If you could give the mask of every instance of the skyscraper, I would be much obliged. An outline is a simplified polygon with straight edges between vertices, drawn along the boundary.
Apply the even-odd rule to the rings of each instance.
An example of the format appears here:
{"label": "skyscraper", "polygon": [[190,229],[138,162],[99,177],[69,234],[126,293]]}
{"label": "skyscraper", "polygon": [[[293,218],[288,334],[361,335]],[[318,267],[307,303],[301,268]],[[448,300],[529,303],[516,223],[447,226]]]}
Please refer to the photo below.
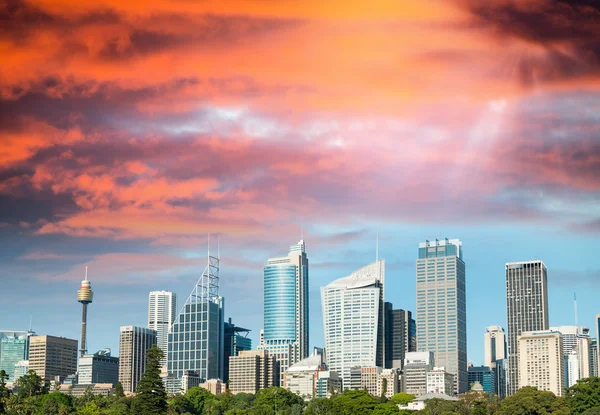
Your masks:
{"label": "skyscraper", "polygon": [[562,338],[563,348],[563,352],[565,360],[565,387],[573,386],[580,378],[586,378],[590,376],[590,370],[589,351],[591,343],[591,339],[589,333],[589,328],[582,326],[556,326],[549,329],[552,331],[560,332]]}
{"label": "skyscraper", "polygon": [[147,360],[146,351],[156,344],[156,332],[150,329],[136,326],[122,326],[120,329],[120,340],[119,359],[118,380],[122,385],[125,392],[134,393],[145,370]]}
{"label": "skyscraper", "polygon": [[455,393],[463,393],[468,391],[467,357],[466,322],[466,290],[465,263],[463,259],[462,242],[457,239],[450,239],[437,240],[433,242],[427,241],[419,244],[419,257],[416,262],[417,270],[416,274],[417,282],[416,292],[417,302],[417,351],[433,351],[435,356],[436,366],[445,367],[447,371],[455,376]]}
{"label": "skyscraper", "polygon": [[224,374],[223,381],[226,382],[229,380],[229,360],[231,356],[237,356],[242,351],[252,350],[252,340],[248,336],[250,330],[240,327],[239,327],[232,323],[231,318],[229,318],[229,321],[224,323]]}
{"label": "skyscraper", "polygon": [[232,393],[236,394],[241,392],[254,394],[261,389],[278,385],[279,375],[278,363],[274,356],[270,356],[268,350],[252,350],[250,351],[241,351],[238,356],[232,356],[229,362],[230,366],[229,370],[230,376],[230,380],[229,387]]}
{"label": "skyscraper", "polygon": [[29,344],[29,369],[35,371],[37,375],[46,380],[52,380],[57,376],[65,377],[74,374],[77,370],[77,340],[67,339],[67,338],[45,335],[43,336],[31,336]]}
{"label": "skyscraper", "polygon": [[341,375],[344,383],[344,388],[348,388],[348,383],[351,376],[351,368],[357,366],[366,367],[383,366],[385,361],[384,339],[384,287],[385,267],[384,260],[379,260],[354,272],[348,276],[332,282],[321,290],[325,337],[325,345],[328,369],[336,372]]}
{"label": "skyscraper", "polygon": [[[500,392],[505,393],[506,387],[505,373],[500,371],[498,367],[498,362],[506,359],[508,355],[505,331],[501,326],[491,326],[486,328],[486,331],[484,335],[484,366],[489,368],[494,378],[493,383],[494,388],[493,393],[497,394],[503,398]],[[469,369],[469,384],[472,383],[471,369]],[[486,391],[486,385],[478,379]]]}
{"label": "skyscraper", "polygon": [[111,356],[111,349],[104,349],[92,354],[87,354],[80,357],[78,369],[78,384],[84,384],[109,383],[114,386],[118,382],[119,370],[119,358]]}
{"label": "skyscraper", "polygon": [[406,353],[416,351],[416,324],[411,312],[406,310],[400,309],[394,310],[392,303],[386,302],[385,305],[385,365],[386,368],[402,368],[404,359]]}
{"label": "skyscraper", "polygon": [[4,370],[9,376],[8,382],[15,381],[14,376],[15,365],[21,361],[28,359],[29,349],[29,342],[30,338],[34,333],[30,331],[0,331],[0,370]]}
{"label": "skyscraper", "polygon": [[598,367],[597,369],[599,376],[600,374],[600,323],[600,314],[595,315],[596,337],[597,335],[596,340],[597,347],[596,345],[597,353],[597,357],[596,362],[598,363]]}
{"label": "skyscraper", "polygon": [[180,380],[186,371],[193,371],[204,381],[217,378],[223,380],[224,324],[224,299],[219,294],[219,270],[220,262],[218,257],[211,256],[209,252],[207,266],[190,294],[171,328],[168,337],[168,373]]}
{"label": "skyscraper", "polygon": [[508,343],[509,363],[508,396],[517,392],[519,383],[519,349],[517,339],[523,332],[543,330],[548,330],[549,326],[547,281],[547,269],[544,263],[538,259],[533,261],[515,262],[505,264],[506,277],[507,303]]}
{"label": "skyscraper", "polygon": [[519,376],[518,388],[529,386],[537,387],[540,390],[550,391],[559,396],[563,396],[564,392],[564,357],[562,343],[562,337],[560,333],[548,330],[542,331],[533,331],[523,332],[518,338],[517,342],[519,350],[518,354]]}
{"label": "skyscraper", "polygon": [[598,344],[596,339],[592,339],[590,344],[589,351],[589,365],[590,363],[589,372],[591,377],[598,377],[599,373],[598,362]]}
{"label": "skyscraper", "polygon": [[[280,365],[281,377],[289,366],[308,356],[308,259],[306,254],[304,241],[300,240],[297,245],[292,245],[287,256],[278,258],[270,258],[264,269],[264,345],[260,347],[268,350],[270,355],[275,356]],[[279,382],[283,383],[282,377]]]}
{"label": "skyscraper", "polygon": [[164,355],[162,362],[163,367],[167,365],[168,345],[168,334],[171,326],[175,320],[177,314],[176,303],[176,294],[168,291],[153,291],[149,293],[148,320],[148,328],[156,331],[157,339],[157,346],[163,351]]}

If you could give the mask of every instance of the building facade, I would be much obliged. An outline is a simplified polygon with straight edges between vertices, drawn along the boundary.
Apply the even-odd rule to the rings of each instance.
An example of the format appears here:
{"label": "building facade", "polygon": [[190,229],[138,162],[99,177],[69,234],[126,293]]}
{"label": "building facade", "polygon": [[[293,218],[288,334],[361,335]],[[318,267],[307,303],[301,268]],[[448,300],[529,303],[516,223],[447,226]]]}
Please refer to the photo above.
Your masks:
{"label": "building facade", "polygon": [[455,395],[454,386],[454,375],[446,371],[444,367],[435,367],[426,374],[427,389],[427,393],[442,394],[453,396]]}
{"label": "building facade", "polygon": [[436,365],[445,367],[447,371],[455,376],[455,389],[456,393],[468,392],[467,357],[466,313],[466,288],[465,263],[463,259],[462,242],[457,239],[448,239],[434,241],[427,241],[419,244],[419,256],[416,262],[417,334],[417,345],[418,351],[431,351],[435,353]]}
{"label": "building facade", "polygon": [[64,377],[76,373],[77,369],[78,341],[61,337],[45,335],[43,336],[31,336],[29,342],[29,369],[35,371],[37,375],[46,380],[53,380],[56,376]]}
{"label": "building facade", "polygon": [[402,378],[404,392],[414,395],[417,397],[427,394],[427,373],[435,366],[434,356],[432,352],[410,352],[406,354]]}
{"label": "building facade", "polygon": [[518,338],[523,332],[533,331],[548,330],[549,326],[547,277],[547,269],[544,263],[538,259],[533,261],[517,262],[506,263],[505,268],[506,274],[508,338],[509,368],[508,395],[513,395],[518,389],[520,380],[519,371],[520,363],[519,355]]}
{"label": "building facade", "polygon": [[547,331],[532,331],[524,332],[518,337],[519,357],[519,388],[530,386],[536,387],[540,390],[550,391],[559,396],[564,396],[564,358],[562,342],[562,337],[560,332],[545,330]]}
{"label": "building facade", "polygon": [[242,392],[255,394],[258,390],[274,386],[279,386],[279,369],[278,362],[274,356],[271,356],[267,350],[252,350],[250,351],[242,351],[236,356],[231,356],[229,363],[229,388],[233,394]]}
{"label": "building facade", "polygon": [[284,381],[283,388],[284,388],[300,396],[308,399],[314,397],[317,392],[317,384],[319,377],[319,372],[324,370],[322,358],[322,355],[314,354],[289,367],[285,372],[283,377]]}
{"label": "building facade", "polygon": [[416,323],[412,316],[412,312],[401,309],[394,310],[392,303],[386,302],[385,305],[385,365],[386,368],[402,368],[404,358],[406,353],[416,351]]}
{"label": "building facade", "polygon": [[484,335],[484,365],[492,369],[496,367],[496,360],[506,359],[508,355],[505,330],[499,326],[491,326],[486,328],[486,331]]}
{"label": "building facade", "polygon": [[157,346],[163,351],[164,355],[162,361],[162,366],[167,366],[168,348],[168,334],[173,323],[177,315],[176,300],[176,294],[172,292],[163,290],[161,291],[152,291],[149,293],[148,312],[148,328],[156,332],[157,340]]}
{"label": "building facade", "polygon": [[7,382],[15,382],[14,373],[16,364],[24,360],[28,360],[29,346],[29,339],[34,333],[30,331],[0,331],[0,370],[4,370],[9,377]]}
{"label": "building facade", "polygon": [[479,382],[483,388],[483,391],[490,394],[498,394],[498,389],[496,385],[497,373],[497,366],[493,369],[487,366],[468,366],[468,379],[470,387],[474,382]]}
{"label": "building facade", "polygon": [[207,266],[191,292],[175,320],[168,335],[168,349],[167,372],[179,380],[187,370],[197,373],[203,381],[210,379],[223,379],[224,349],[224,299],[219,294],[219,258],[209,255]]}
{"label": "building facade", "polygon": [[111,356],[110,349],[105,349],[93,354],[87,354],[79,358],[78,375],[78,384],[111,384],[114,386],[118,382],[119,372],[119,358]]}
{"label": "building facade", "polygon": [[553,326],[548,330],[560,332],[562,337],[563,348],[565,367],[565,380],[564,378],[565,387],[573,386],[580,378],[586,378],[590,376],[590,372],[589,349],[591,344],[591,340],[588,327],[582,326]]}
{"label": "building facade", "polygon": [[223,381],[226,382],[229,380],[229,360],[231,356],[237,356],[241,351],[248,350],[252,350],[252,340],[248,337],[250,330],[240,327],[239,327],[232,323],[231,318],[229,318],[228,322],[225,322],[224,331],[224,376]]}
{"label": "building facade", "polygon": [[316,396],[320,398],[329,398],[334,395],[342,392],[342,382],[341,378],[337,372],[327,370],[323,371],[319,371],[318,376],[316,392]]}
{"label": "building facade", "polygon": [[379,260],[354,272],[348,276],[334,281],[321,289],[323,315],[324,323],[326,356],[328,369],[337,372],[342,377],[344,390],[349,388],[347,382],[350,377],[351,367],[382,367],[385,361],[384,352],[384,287],[385,267],[384,260]]}
{"label": "building facade", "polygon": [[598,364],[598,344],[596,339],[592,339],[590,343],[589,352],[589,362],[590,366],[589,370],[590,376],[595,377],[599,377]]}
{"label": "building facade", "polygon": [[225,393],[227,384],[221,380],[219,379],[211,379],[199,385],[199,387],[200,387],[207,390],[213,394],[214,395],[220,394],[221,393]]}
{"label": "building facade", "polygon": [[[302,239],[295,245],[290,246],[290,251],[287,256],[269,259],[264,268],[264,344],[260,347],[265,349],[278,360],[282,377],[288,367],[309,356],[308,347],[308,312],[309,308],[308,299],[308,273],[309,265],[307,255],[305,251],[305,244]],[[283,385],[283,377],[279,381]]]}
{"label": "building facade", "polygon": [[135,392],[145,370],[147,359],[146,352],[156,344],[156,332],[151,329],[135,326],[121,326],[120,331],[119,356],[118,380],[123,386],[124,392],[131,393]]}
{"label": "building facade", "polygon": [[27,360],[23,360],[18,362],[15,366],[14,371],[14,375],[12,378],[12,382],[14,382],[21,378],[23,376],[27,374],[29,370],[29,361]]}

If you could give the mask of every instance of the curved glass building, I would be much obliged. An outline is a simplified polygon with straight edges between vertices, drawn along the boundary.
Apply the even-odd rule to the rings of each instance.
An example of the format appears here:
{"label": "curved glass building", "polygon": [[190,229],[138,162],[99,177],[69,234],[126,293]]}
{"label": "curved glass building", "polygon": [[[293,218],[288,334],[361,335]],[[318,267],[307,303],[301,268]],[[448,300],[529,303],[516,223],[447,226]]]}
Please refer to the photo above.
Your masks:
{"label": "curved glass building", "polygon": [[295,339],[296,323],[296,265],[288,263],[286,264],[270,264],[264,267],[264,320],[265,328],[264,337],[266,341],[284,341]]}

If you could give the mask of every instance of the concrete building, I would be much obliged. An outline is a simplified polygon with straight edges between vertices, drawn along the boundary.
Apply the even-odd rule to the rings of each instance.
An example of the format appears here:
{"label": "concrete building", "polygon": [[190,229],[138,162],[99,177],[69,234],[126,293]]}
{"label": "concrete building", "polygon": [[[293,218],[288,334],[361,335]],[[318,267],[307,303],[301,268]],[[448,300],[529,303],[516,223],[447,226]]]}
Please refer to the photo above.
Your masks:
{"label": "concrete building", "polygon": [[157,346],[163,351],[164,356],[161,362],[163,367],[167,365],[168,351],[168,334],[171,327],[174,322],[177,315],[176,294],[172,292],[163,290],[159,291],[152,291],[149,293],[148,312],[148,328],[156,332],[157,342]]}
{"label": "concrete building", "polygon": [[447,371],[455,376],[455,392],[460,393],[468,392],[467,357],[466,313],[466,288],[465,265],[461,241],[457,239],[448,239],[434,241],[426,241],[419,244],[419,254],[416,264],[416,287],[417,309],[416,313],[417,327],[417,351],[434,351],[437,366],[444,366]]}
{"label": "concrete building", "polygon": [[229,318],[229,322],[225,322],[224,329],[224,382],[229,381],[229,360],[231,356],[237,356],[241,351],[248,350],[252,350],[252,341],[248,336],[251,330],[239,327],[232,323],[231,318]]}
{"label": "concrete building", "polygon": [[122,384],[123,388],[126,393],[134,393],[141,378],[145,370],[147,360],[146,355],[147,350],[156,344],[156,332],[151,329],[135,326],[121,326],[120,331],[119,368],[118,381]]}
{"label": "concrete building", "polygon": [[110,349],[103,349],[94,354],[87,354],[79,358],[78,377],[78,384],[105,384],[109,383],[114,385],[118,382],[119,366],[119,357],[112,357]]}
{"label": "concrete building", "polygon": [[562,337],[565,366],[565,387],[573,386],[580,378],[586,378],[590,376],[590,372],[589,349],[591,344],[591,340],[588,327],[580,326],[555,326],[550,328],[551,331],[556,331],[560,332]]}
{"label": "concrete building", "polygon": [[325,336],[325,345],[328,368],[341,375],[344,389],[349,389],[348,381],[352,367],[382,367],[385,361],[384,352],[384,289],[385,267],[384,260],[379,260],[354,272],[348,276],[334,281],[321,289],[322,304]]}
{"label": "concrete building", "polygon": [[227,384],[222,381],[223,380],[217,379],[209,379],[209,380],[199,385],[199,387],[200,387],[209,391],[213,394],[215,395],[223,393],[226,391]]}
{"label": "concrete building", "polygon": [[77,370],[77,350],[78,344],[77,340],[68,339],[63,337],[59,337],[45,335],[41,336],[31,336],[29,346],[29,369],[35,371],[37,375],[49,381],[58,376],[63,378],[69,375],[74,374]]}
{"label": "concrete building", "polygon": [[370,395],[374,396],[378,396],[381,389],[380,380],[380,376],[382,369],[381,367],[361,367],[360,388],[367,391]]}
{"label": "concrete building", "polygon": [[540,390],[550,391],[559,396],[564,396],[564,358],[562,342],[562,337],[560,332],[545,330],[547,331],[535,331],[523,332],[518,339],[519,353],[519,388],[526,386],[531,386],[536,387]]}
{"label": "concrete building", "polygon": [[312,398],[316,395],[317,383],[319,378],[318,375],[320,371],[324,370],[322,355],[318,354],[313,354],[289,367],[285,372],[283,377],[284,381],[283,388],[284,388],[298,395],[308,399]]}
{"label": "concrete building", "polygon": [[251,351],[241,351],[238,356],[231,356],[229,367],[229,388],[233,394],[242,392],[255,394],[259,389],[266,388],[272,386],[278,386],[279,378],[279,370],[278,363],[274,356],[270,356],[268,350],[253,350]]}
{"label": "concrete building", "polygon": [[[500,373],[497,366],[497,361],[507,359],[508,355],[506,336],[503,328],[499,326],[491,326],[486,328],[486,331],[484,335],[484,366],[480,366],[480,368],[486,367],[490,368],[494,378],[493,381],[494,388],[490,393],[498,394],[500,396],[499,390],[500,388]],[[469,374],[469,386],[473,381],[473,375]],[[486,386],[482,384],[484,383],[488,385],[489,381],[482,382],[479,380],[487,393]],[[505,390],[506,386],[502,389]]]}
{"label": "concrete building", "polygon": [[403,384],[403,391],[416,396],[421,396],[427,394],[427,373],[434,368],[435,363],[433,352],[410,352],[406,354],[402,378]]}
{"label": "concrete building", "polygon": [[[480,384],[483,389],[483,391],[489,394],[497,394],[496,380],[497,376],[497,367],[493,369],[487,366],[468,366],[468,377],[470,388],[472,389],[471,385],[476,382]],[[497,360],[492,363],[496,364]]]}
{"label": "concrete building", "polygon": [[385,396],[388,400],[397,393],[400,392],[400,368],[390,368],[388,369],[384,369],[380,372],[379,377],[379,387],[377,391],[377,396]]}
{"label": "concrete building", "polygon": [[326,370],[318,372],[318,376],[316,392],[317,397],[322,398],[330,398],[332,395],[337,394],[342,392],[342,380],[340,375],[333,371]]}
{"label": "concrete building", "polygon": [[394,310],[392,303],[386,302],[385,305],[385,368],[402,368],[403,361],[406,353],[416,351],[416,323],[412,316],[412,312],[401,309]]}
{"label": "concrete building", "polygon": [[[597,344],[600,343],[600,313],[595,316],[596,336]],[[597,369],[600,376],[600,346],[597,346],[597,350],[598,352],[596,361],[598,362],[598,366],[599,368]]]}
{"label": "concrete building", "polygon": [[427,387],[427,393],[435,393],[444,394],[452,396],[455,395],[454,386],[454,375],[446,371],[444,367],[435,367],[428,372],[426,377]]}
{"label": "concrete building", "polygon": [[290,246],[290,250],[287,256],[276,258],[270,258],[264,268],[264,344],[259,348],[268,350],[270,355],[275,357],[279,363],[281,376],[280,381],[282,385],[285,371],[292,365],[308,356],[309,328],[308,312],[309,308],[308,295],[308,274],[309,264],[305,248],[305,244],[302,239],[295,245]]}
{"label": "concrete building", "polygon": [[210,379],[223,379],[224,347],[224,299],[219,294],[219,273],[220,261],[218,257],[211,256],[209,251],[207,265],[175,320],[168,335],[168,349],[167,372],[180,380],[185,372],[189,371],[197,373],[203,381]]}
{"label": "concrete building", "polygon": [[9,377],[7,382],[13,382],[17,379],[14,378],[15,365],[19,362],[28,359],[30,337],[36,333],[29,331],[14,331],[0,330],[0,370],[4,370]]}
{"label": "concrete building", "polygon": [[14,368],[14,374],[12,378],[12,382],[15,382],[23,376],[27,374],[29,370],[29,361],[27,360],[22,360],[17,363]]}
{"label": "concrete building", "polygon": [[508,395],[512,395],[517,391],[520,380],[519,371],[519,350],[517,338],[524,332],[533,331],[548,330],[549,326],[547,277],[547,269],[544,263],[539,260],[520,262],[513,262],[505,264],[506,277],[507,301],[508,341],[509,365]]}
{"label": "concrete building", "polygon": [[80,398],[84,396],[90,391],[93,395],[109,396],[114,393],[114,385],[111,383],[102,384],[101,382],[97,384],[72,384],[68,385],[64,384],[59,387],[58,392],[70,395],[74,397]]}
{"label": "concrete building", "polygon": [[509,383],[509,358],[505,359],[500,359],[496,361],[496,367],[495,371],[496,376],[495,378],[496,382],[497,394],[502,400],[508,395]]}

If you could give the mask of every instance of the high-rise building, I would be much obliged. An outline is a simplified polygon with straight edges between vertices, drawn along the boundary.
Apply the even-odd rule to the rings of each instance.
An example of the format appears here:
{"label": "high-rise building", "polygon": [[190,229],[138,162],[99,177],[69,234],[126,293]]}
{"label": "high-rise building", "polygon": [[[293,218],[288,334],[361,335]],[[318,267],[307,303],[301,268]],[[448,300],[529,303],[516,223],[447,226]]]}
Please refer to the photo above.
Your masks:
{"label": "high-rise building", "polygon": [[598,344],[596,339],[592,339],[590,343],[589,352],[589,362],[590,366],[589,371],[591,377],[599,377],[598,362]]}
{"label": "high-rise building", "polygon": [[428,372],[426,376],[427,388],[427,393],[443,394],[451,396],[454,396],[454,376],[450,373],[446,372],[445,367],[435,367]]}
{"label": "high-rise building", "polygon": [[319,372],[324,370],[322,358],[322,355],[317,354],[313,354],[289,367],[284,374],[284,383],[282,387],[300,396],[311,398],[315,396],[316,392]]}
{"label": "high-rise building", "polygon": [[223,381],[226,382],[229,380],[229,360],[231,356],[237,356],[241,351],[248,350],[252,350],[252,340],[248,336],[251,330],[239,327],[232,323],[231,318],[229,318],[229,321],[224,323],[224,374]]}
{"label": "high-rise building", "polygon": [[81,334],[80,351],[80,355],[83,356],[87,351],[86,333],[87,331],[87,306],[92,303],[93,299],[93,293],[91,287],[91,283],[88,279],[87,272],[87,267],[86,265],[85,274],[85,279],[81,281],[80,288],[78,291],[78,302],[82,304],[82,313]]}
{"label": "high-rise building", "polygon": [[483,391],[492,394],[497,394],[497,388],[496,384],[497,374],[497,366],[493,369],[487,366],[468,366],[468,381],[471,386],[474,382],[478,382],[483,386]]}
{"label": "high-rise building", "polygon": [[425,395],[427,392],[427,373],[434,368],[435,364],[434,356],[432,352],[408,352],[405,357],[402,381],[403,383],[403,391],[407,393],[415,395],[417,397]]}
{"label": "high-rise building", "polygon": [[540,390],[550,391],[559,396],[563,396],[564,392],[564,357],[562,343],[562,335],[558,332],[546,330],[544,331],[532,331],[524,332],[518,337],[519,379],[518,387],[532,386],[536,387]]}
{"label": "high-rise building", "polygon": [[508,395],[512,395],[519,389],[519,349],[517,339],[522,333],[530,331],[548,330],[549,326],[548,304],[547,269],[544,263],[540,260],[506,263],[505,268],[506,273],[508,340],[509,366]]}
{"label": "high-rise building", "polygon": [[595,317],[596,334],[597,346],[597,350],[598,352],[596,361],[597,360],[599,368],[597,369],[600,376],[600,346],[598,346],[598,343],[600,343],[600,314],[597,314]]}
{"label": "high-rise building", "polygon": [[92,354],[87,354],[79,358],[78,377],[78,384],[106,384],[110,383],[114,386],[118,382],[119,374],[119,358],[111,356],[111,349],[104,349]]}
{"label": "high-rise building", "polygon": [[21,361],[28,359],[29,347],[29,338],[35,334],[31,331],[0,331],[0,370],[4,370],[9,377],[8,381],[13,383],[14,377],[15,365]]}
{"label": "high-rise building", "polygon": [[410,311],[400,309],[394,310],[392,303],[386,302],[385,305],[385,368],[402,368],[403,361],[406,353],[416,351],[416,324]]}
{"label": "high-rise building", "polygon": [[162,366],[166,366],[168,353],[168,335],[170,328],[174,322],[177,314],[176,303],[176,294],[169,291],[151,291],[149,294],[148,319],[148,328],[154,330],[157,336],[157,346],[163,351],[164,355],[162,361]]}
{"label": "high-rise building", "polygon": [[564,383],[566,387],[574,385],[579,379],[589,377],[590,373],[589,351],[591,340],[588,327],[580,326],[554,326],[548,330],[560,332],[562,337],[565,368],[564,372],[565,376]]}
{"label": "high-rise building", "polygon": [[507,350],[506,336],[503,328],[499,326],[491,326],[486,328],[486,331],[484,335],[484,365],[492,369],[496,367],[496,360],[506,359],[508,355]]}
{"label": "high-rise building", "polygon": [[238,356],[231,356],[229,363],[230,366],[229,371],[230,376],[229,383],[229,388],[233,394],[242,392],[255,394],[258,390],[272,386],[278,386],[279,380],[279,370],[278,363],[274,356],[270,356],[268,350],[253,350],[249,351],[241,351]]}
{"label": "high-rise building", "polygon": [[45,335],[41,336],[31,336],[29,346],[29,369],[35,371],[37,375],[46,380],[54,380],[55,376],[65,377],[74,374],[77,370],[77,348],[78,344],[77,340],[68,339],[63,337],[59,337]]}
{"label": "high-rise building", "polygon": [[354,272],[348,276],[332,282],[321,290],[325,337],[325,345],[328,369],[336,372],[342,376],[344,389],[347,389],[352,367],[382,367],[385,361],[384,350],[384,287],[385,267],[384,260],[379,260]]}
{"label": "high-rise building", "polygon": [[[309,264],[305,249],[305,244],[302,239],[295,245],[290,246],[290,251],[287,256],[269,259],[264,268],[264,344],[260,347],[269,351],[270,355],[275,356],[279,363],[282,377],[287,367],[309,356],[308,347],[308,312],[309,308],[308,297],[308,274]],[[279,380],[283,384],[283,377]]]}
{"label": "high-rise building", "polygon": [[14,376],[12,377],[11,378],[14,383],[16,381],[27,374],[29,370],[29,361],[27,360],[23,360],[18,362],[15,366],[14,371]]}
{"label": "high-rise building", "polygon": [[220,262],[218,257],[214,257],[209,254],[206,268],[190,294],[175,321],[168,336],[168,373],[180,380],[186,371],[191,371],[197,373],[203,381],[216,378],[223,379],[224,326],[224,299],[219,294],[219,270]]}
{"label": "high-rise building", "polygon": [[120,332],[119,367],[118,374],[118,380],[122,385],[125,392],[135,393],[138,383],[141,379],[146,367],[147,358],[146,353],[152,346],[156,344],[156,332],[151,329],[135,326],[121,326]]}
{"label": "high-rise building", "polygon": [[466,312],[466,290],[465,263],[463,259],[462,242],[457,239],[450,239],[439,240],[427,241],[419,244],[419,257],[416,262],[417,332],[417,351],[434,351],[437,366],[444,366],[447,371],[455,376],[455,393],[468,392],[467,358]]}
{"label": "high-rise building", "polygon": [[508,394],[509,370],[509,359],[507,358],[505,359],[500,359],[496,361],[496,383],[497,395],[503,400]]}

